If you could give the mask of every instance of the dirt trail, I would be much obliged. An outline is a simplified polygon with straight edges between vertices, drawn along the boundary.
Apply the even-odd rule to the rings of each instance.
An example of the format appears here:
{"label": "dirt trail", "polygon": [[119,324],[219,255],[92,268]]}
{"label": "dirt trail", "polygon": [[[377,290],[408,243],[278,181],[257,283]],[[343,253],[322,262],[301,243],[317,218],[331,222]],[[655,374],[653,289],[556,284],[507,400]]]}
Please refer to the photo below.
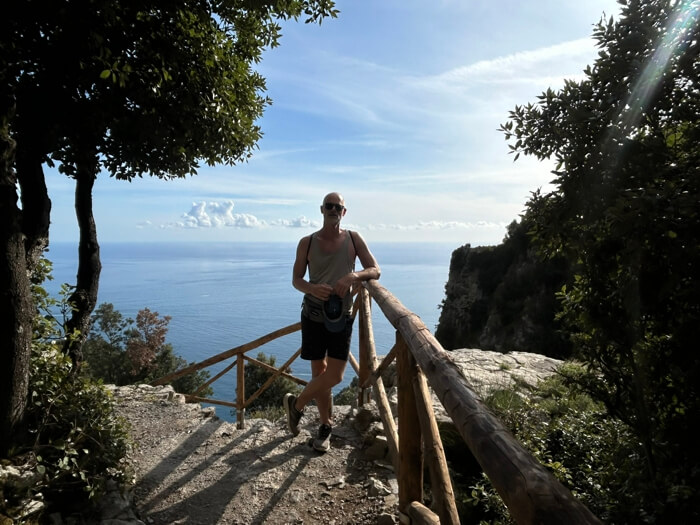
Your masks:
{"label": "dirt trail", "polygon": [[136,484],[133,491],[136,512],[143,522],[150,525],[171,524],[374,524],[381,520],[391,524],[397,514],[396,480],[393,471],[382,463],[367,460],[362,451],[363,440],[352,424],[350,407],[335,407],[335,421],[329,453],[319,454],[308,443],[320,423],[308,414],[303,421],[301,433],[295,437],[290,434],[283,421],[247,420],[245,429],[238,430],[235,424],[216,419],[198,405],[179,403],[177,397],[169,401],[150,395],[137,400],[130,396],[117,396],[117,409],[132,425],[134,438],[138,445],[131,458],[136,473]]}

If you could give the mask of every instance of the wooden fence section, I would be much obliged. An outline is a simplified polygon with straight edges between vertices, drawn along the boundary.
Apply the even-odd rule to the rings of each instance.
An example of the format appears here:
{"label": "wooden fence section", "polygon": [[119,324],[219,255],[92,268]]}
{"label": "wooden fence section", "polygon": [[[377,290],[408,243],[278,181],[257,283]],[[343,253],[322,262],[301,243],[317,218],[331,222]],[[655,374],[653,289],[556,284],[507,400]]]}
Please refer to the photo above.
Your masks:
{"label": "wooden fence section", "polygon": [[[273,340],[300,330],[301,323],[297,322],[245,344],[220,353],[205,360],[154,380],[151,384],[156,385],[165,384],[181,377],[234,357],[234,361],[198,389],[198,392],[209,386],[232,369],[237,366],[237,397],[235,402],[200,397],[196,395],[186,395],[187,402],[203,402],[236,408],[238,428],[245,428],[245,409],[274,382],[277,377],[283,376],[301,385],[306,385],[305,381],[286,372],[294,361],[300,354],[300,349],[285,363],[278,368],[268,365],[246,355],[246,352],[256,349]],[[273,374],[260,388],[246,400],[244,373],[245,360],[256,366],[270,370]]]}
{"label": "wooden fence section", "polygon": [[[598,519],[544,468],[510,433],[498,419],[494,417],[468,385],[460,370],[419,318],[405,307],[376,281],[368,281],[365,286],[386,317],[397,330],[398,336],[403,339],[420,369],[409,371],[416,375],[424,374],[474,456],[495,487],[516,522],[524,524],[580,524],[601,523]],[[400,460],[399,471],[399,486],[409,484],[402,473],[408,468]],[[421,497],[416,486],[407,498],[420,502]],[[400,487],[399,506],[406,509],[406,497],[402,501]],[[411,362],[408,353],[399,350],[396,354],[408,356],[405,361]],[[411,364],[399,367],[399,375],[405,368]],[[399,428],[406,423],[399,418]],[[406,383],[400,381],[399,388]],[[399,394],[399,404],[403,397]],[[399,407],[399,417],[403,414]]]}
{"label": "wooden fence section", "polygon": [[[430,388],[435,392],[470,450],[506,504],[513,519],[519,524],[597,524],[601,522],[523,448],[498,419],[494,417],[472,390],[459,369],[417,315],[408,310],[388,291],[376,281],[368,281],[360,290],[355,306],[359,321],[359,364],[351,354],[350,362],[358,377],[360,386],[358,404],[364,403],[371,391],[377,403],[399,484],[399,509],[402,523],[427,524],[459,524],[452,486],[443,449],[433,411]],[[208,402],[236,408],[239,429],[245,427],[245,410],[277,377],[284,376],[302,385],[307,383],[285,372],[300,353],[300,349],[278,369],[250,357],[246,353],[280,337],[300,330],[299,322],[248,343],[226,351],[157,380],[152,384],[162,384],[233,357],[232,362],[201,388],[206,387],[236,367],[237,389],[235,402],[188,396],[188,401]],[[371,298],[396,330],[396,342],[382,361],[378,362],[372,328]],[[398,385],[398,425],[392,415],[381,374],[392,361],[396,361]],[[272,374],[266,383],[246,399],[243,370],[246,363],[269,369]],[[434,503],[432,511],[423,505],[424,464],[427,464]]]}

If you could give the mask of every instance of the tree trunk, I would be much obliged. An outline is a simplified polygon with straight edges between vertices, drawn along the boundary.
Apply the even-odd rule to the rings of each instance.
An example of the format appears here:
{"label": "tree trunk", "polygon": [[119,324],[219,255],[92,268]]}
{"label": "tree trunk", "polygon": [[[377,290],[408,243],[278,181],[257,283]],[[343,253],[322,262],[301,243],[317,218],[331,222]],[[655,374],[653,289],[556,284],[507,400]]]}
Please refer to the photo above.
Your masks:
{"label": "tree trunk", "polygon": [[20,431],[27,402],[29,369],[31,351],[32,329],[32,310],[29,281],[22,234],[17,226],[18,218],[21,214],[12,198],[10,189],[3,179],[0,190],[0,220],[3,226],[0,236],[0,249],[2,253],[0,260],[0,345],[0,433],[0,457],[5,457],[13,437]]}
{"label": "tree trunk", "polygon": [[29,360],[31,351],[31,306],[23,236],[21,230],[21,211],[17,205],[18,198],[13,168],[15,149],[15,142],[10,136],[8,126],[4,125],[0,131],[0,225],[0,248],[1,252],[0,263],[0,457],[5,457],[11,444],[11,440],[21,425],[26,405],[28,385]]}
{"label": "tree trunk", "polygon": [[[25,249],[27,265],[27,271],[31,274],[49,243],[49,233],[51,202],[48,195],[42,164],[42,154],[31,150],[26,152],[19,146],[17,156],[17,176],[21,190],[22,216],[22,230],[25,237]],[[29,136],[23,140],[27,141],[34,141],[34,137]]]}
{"label": "tree trunk", "polygon": [[[33,156],[26,150],[23,155],[9,132],[9,117],[15,108],[4,98],[0,110],[0,209],[0,314],[0,457],[5,457],[12,442],[21,431],[27,402],[34,311],[29,277],[48,242],[49,217],[51,204],[46,189],[39,156]],[[18,205],[17,183],[21,188],[22,209]],[[16,162],[17,172],[13,171]]]}
{"label": "tree trunk", "polygon": [[69,299],[74,308],[71,316],[66,325],[67,334],[75,333],[76,337],[67,337],[63,351],[68,354],[72,360],[74,373],[78,372],[82,363],[82,346],[88,334],[91,314],[95,307],[97,300],[101,265],[96,228],[93,211],[92,191],[97,174],[97,160],[91,159],[77,166],[75,201],[76,216],[80,231],[79,258],[76,287]]}

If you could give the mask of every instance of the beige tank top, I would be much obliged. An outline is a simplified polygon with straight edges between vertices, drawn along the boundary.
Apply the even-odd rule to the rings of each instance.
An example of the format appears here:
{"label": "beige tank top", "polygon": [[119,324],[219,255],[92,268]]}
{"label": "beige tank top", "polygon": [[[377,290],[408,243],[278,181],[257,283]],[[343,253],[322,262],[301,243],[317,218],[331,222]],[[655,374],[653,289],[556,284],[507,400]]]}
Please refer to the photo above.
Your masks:
{"label": "beige tank top", "polygon": [[[355,263],[355,257],[349,256],[349,243],[352,242],[354,248],[354,240],[350,231],[346,229],[347,233],[345,240],[340,248],[335,253],[327,253],[322,250],[319,242],[314,242],[315,233],[311,235],[309,249],[307,255],[309,274],[309,282],[313,284],[328,284],[332,286],[342,277],[349,273],[354,271]],[[347,312],[351,314],[352,308],[352,294],[350,290],[343,299],[344,307]],[[317,304],[323,303],[309,294],[305,294],[305,300],[309,300]]]}

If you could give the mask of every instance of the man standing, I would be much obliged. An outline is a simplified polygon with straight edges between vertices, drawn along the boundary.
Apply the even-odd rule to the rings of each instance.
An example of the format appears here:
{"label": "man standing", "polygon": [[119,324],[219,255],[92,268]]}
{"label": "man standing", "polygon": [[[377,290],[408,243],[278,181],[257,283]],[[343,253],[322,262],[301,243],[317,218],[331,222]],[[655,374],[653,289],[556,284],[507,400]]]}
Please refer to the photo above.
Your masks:
{"label": "man standing", "polygon": [[[329,193],[322,201],[323,226],[320,230],[302,238],[298,244],[293,271],[293,286],[304,294],[301,319],[302,343],[301,358],[311,361],[312,378],[299,395],[286,394],[283,402],[290,431],[296,436],[299,432],[299,423],[306,405],[312,400],[316,401],[321,422],[317,438],[312,442],[315,449],[324,453],[330,448],[332,398],[331,389],[342,381],[349,354],[352,329],[352,295],[360,281],[380,278],[380,268],[364,240],[358,233],[341,229],[340,224],[347,210],[342,196],[338,193]],[[358,272],[354,271],[356,257],[364,268]],[[309,277],[306,281],[307,266]]]}

